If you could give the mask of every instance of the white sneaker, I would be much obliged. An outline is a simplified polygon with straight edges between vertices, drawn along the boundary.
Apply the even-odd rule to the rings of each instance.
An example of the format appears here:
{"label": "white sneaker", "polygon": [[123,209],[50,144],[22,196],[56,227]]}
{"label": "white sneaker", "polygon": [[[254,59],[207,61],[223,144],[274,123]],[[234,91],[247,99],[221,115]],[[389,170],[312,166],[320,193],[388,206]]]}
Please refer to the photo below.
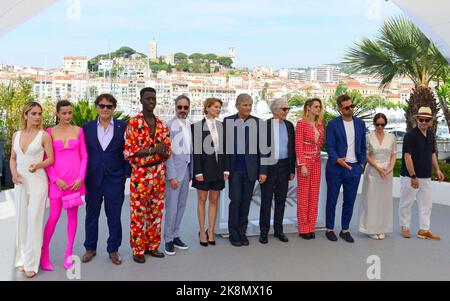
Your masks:
{"label": "white sneaker", "polygon": [[372,234],[374,235],[369,235],[370,238],[375,240],[379,240],[380,239],[378,235],[376,234]]}

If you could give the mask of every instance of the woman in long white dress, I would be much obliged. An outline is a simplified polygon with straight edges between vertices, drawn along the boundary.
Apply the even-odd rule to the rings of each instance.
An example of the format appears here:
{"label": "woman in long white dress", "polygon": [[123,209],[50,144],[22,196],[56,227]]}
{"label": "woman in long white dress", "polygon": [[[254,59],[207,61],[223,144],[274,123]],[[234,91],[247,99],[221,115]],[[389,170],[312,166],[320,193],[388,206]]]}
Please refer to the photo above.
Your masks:
{"label": "woman in long white dress", "polygon": [[[42,108],[40,104],[36,102],[32,102],[25,105],[22,116],[22,129],[13,135],[10,162],[10,167],[13,180],[15,187],[15,194],[18,210],[16,234],[16,251],[15,266],[29,278],[33,277],[37,274],[40,261],[40,257],[43,237],[43,225],[48,186],[47,175],[44,168],[53,163],[53,151],[51,137],[42,130]],[[47,157],[44,161],[44,153]]]}
{"label": "woman in long white dress", "polygon": [[367,138],[367,159],[368,165],[365,171],[363,187],[359,213],[360,213],[359,231],[363,233],[368,234],[370,238],[378,240],[385,238],[385,233],[391,233],[393,230],[393,203],[392,199],[393,189],[393,172],[396,161],[396,136],[390,133],[385,133],[384,129],[387,123],[387,118],[383,113],[377,113],[373,120],[375,131],[369,134]]}

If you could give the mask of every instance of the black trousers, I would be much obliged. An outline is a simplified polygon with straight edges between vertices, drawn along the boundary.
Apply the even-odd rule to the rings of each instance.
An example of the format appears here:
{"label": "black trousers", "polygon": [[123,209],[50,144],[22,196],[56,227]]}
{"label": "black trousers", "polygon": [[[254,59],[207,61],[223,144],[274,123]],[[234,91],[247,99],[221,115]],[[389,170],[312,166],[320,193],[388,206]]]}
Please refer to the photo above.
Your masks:
{"label": "black trousers", "polygon": [[230,174],[229,181],[229,195],[230,201],[229,208],[228,227],[230,236],[238,236],[246,234],[248,223],[248,217],[255,184],[255,181],[250,180],[246,172],[234,171]]}
{"label": "black trousers", "polygon": [[286,199],[288,191],[290,177],[289,164],[288,158],[283,160],[279,160],[278,163],[269,167],[267,179],[265,183],[261,185],[261,195],[260,220],[260,230],[261,234],[268,234],[270,227],[271,210],[273,197],[275,195],[274,225],[274,230],[275,234],[279,234],[283,232],[283,220],[284,216]]}

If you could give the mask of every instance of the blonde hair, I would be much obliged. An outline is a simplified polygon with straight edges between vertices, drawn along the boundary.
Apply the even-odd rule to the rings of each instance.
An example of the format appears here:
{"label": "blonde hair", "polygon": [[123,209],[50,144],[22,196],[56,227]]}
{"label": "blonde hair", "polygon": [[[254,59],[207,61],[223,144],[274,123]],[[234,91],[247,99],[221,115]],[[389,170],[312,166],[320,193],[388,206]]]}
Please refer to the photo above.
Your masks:
{"label": "blonde hair", "polygon": [[319,102],[321,109],[321,110],[320,114],[316,117],[316,121],[320,123],[323,121],[323,113],[324,115],[322,101],[318,98],[312,98],[310,99],[309,99],[305,102],[303,110],[303,118],[305,118],[306,119],[309,115],[308,108],[310,108],[313,104],[315,102]]}
{"label": "blonde hair", "polygon": [[207,109],[208,108],[212,106],[216,103],[219,102],[222,107],[223,103],[220,99],[216,98],[207,98],[204,103],[204,107],[203,111],[206,116],[208,114]]}
{"label": "blonde hair", "polygon": [[[27,121],[25,117],[28,113],[28,112],[32,110],[33,108],[38,107],[41,109],[41,113],[43,111],[42,107],[38,102],[32,101],[34,102],[30,102],[24,105],[22,112],[21,119],[21,124],[22,128],[20,129],[25,130],[27,127]],[[41,122],[39,127],[42,131],[43,127],[43,121],[41,118]]]}

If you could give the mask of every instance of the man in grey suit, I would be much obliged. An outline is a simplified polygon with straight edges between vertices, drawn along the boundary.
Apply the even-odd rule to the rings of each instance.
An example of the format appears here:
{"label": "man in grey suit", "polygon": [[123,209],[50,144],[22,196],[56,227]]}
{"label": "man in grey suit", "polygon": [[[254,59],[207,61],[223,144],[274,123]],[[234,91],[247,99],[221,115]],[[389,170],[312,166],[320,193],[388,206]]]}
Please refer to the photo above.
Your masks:
{"label": "man in grey suit", "polygon": [[179,234],[181,221],[186,207],[189,189],[189,183],[192,177],[192,140],[191,136],[190,123],[187,117],[189,113],[190,100],[187,96],[181,95],[175,99],[175,106],[176,116],[171,119],[166,123],[169,129],[172,143],[172,153],[170,157],[166,162],[166,175],[167,179],[166,184],[165,218],[164,229],[165,251],[166,255],[176,255],[175,248],[185,250],[189,247],[180,239]]}

